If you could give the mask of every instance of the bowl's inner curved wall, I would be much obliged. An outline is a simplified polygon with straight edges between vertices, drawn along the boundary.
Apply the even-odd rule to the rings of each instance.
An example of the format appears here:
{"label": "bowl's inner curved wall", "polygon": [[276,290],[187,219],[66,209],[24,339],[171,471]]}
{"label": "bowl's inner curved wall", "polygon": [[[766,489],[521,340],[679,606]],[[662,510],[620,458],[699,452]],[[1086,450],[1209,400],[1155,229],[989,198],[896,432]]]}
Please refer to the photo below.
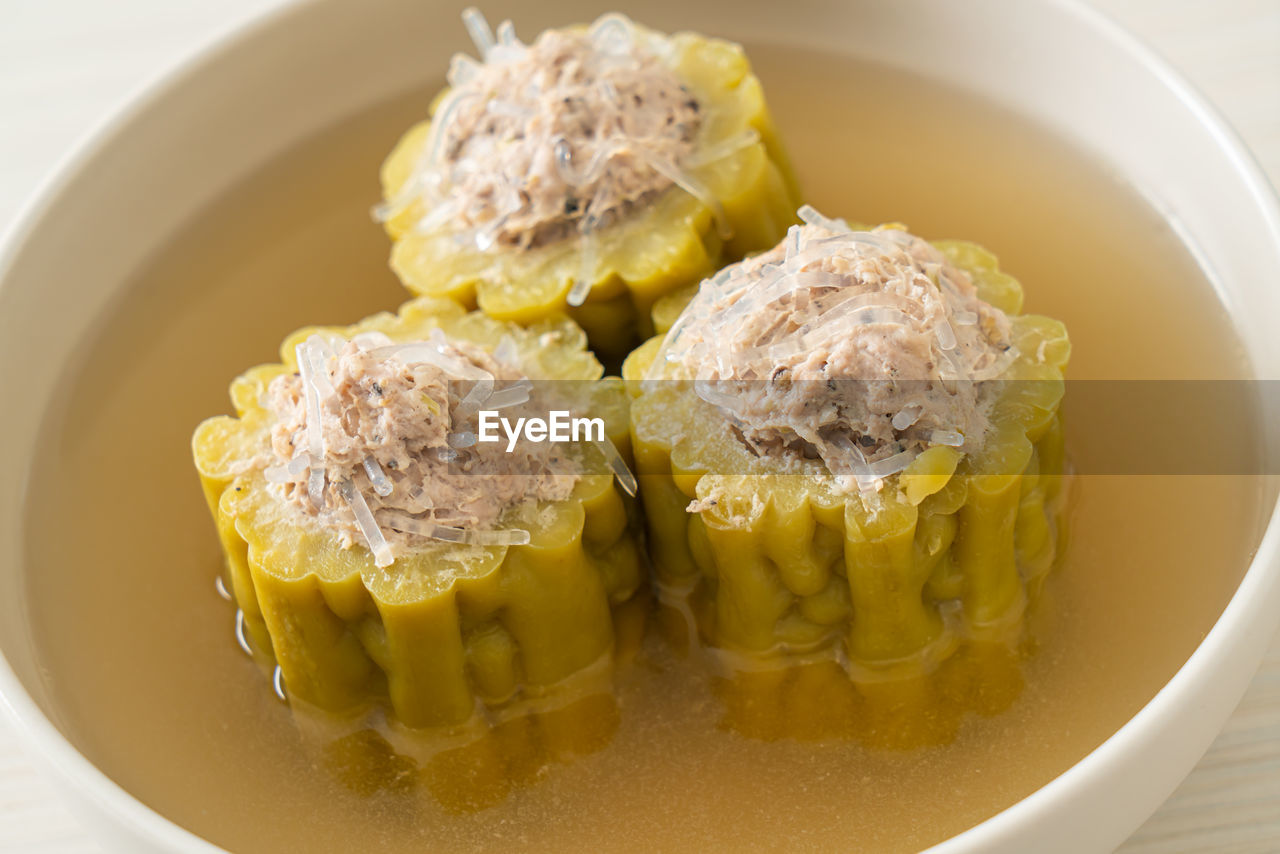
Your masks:
{"label": "bowl's inner curved wall", "polygon": [[[1212,624],[1238,581],[1261,526],[1261,494],[1253,480],[1234,478],[1080,478],[1068,558],[1051,586],[1023,696],[1010,713],[972,725],[956,745],[921,755],[877,755],[856,748],[750,743],[716,730],[716,702],[677,664],[624,685],[624,726],[607,752],[551,773],[540,785],[477,817],[457,819],[357,796],[313,769],[286,712],[231,640],[231,609],[212,592],[219,553],[188,458],[189,433],[201,417],[226,410],[225,384],[248,365],[272,359],[282,335],[305,322],[343,322],[396,304],[404,297],[385,268],[386,241],[369,217],[379,159],[426,103],[425,91],[358,115],[272,163],[203,212],[124,283],[116,301],[70,359],[44,426],[28,500],[25,578],[47,701],[75,745],[130,791],[168,816],[232,850],[330,849],[379,838],[393,850],[435,841],[465,846],[493,840],[494,827],[526,835],[531,847],[563,848],[633,840],[637,825],[672,845],[747,842],[807,833],[913,848],[955,833],[1034,790],[1111,734],[1168,679]],[[1180,244],[1153,212],[1098,164],[1015,116],[939,85],[838,57],[761,44],[750,48],[814,204],[862,220],[901,220],[927,236],[965,236],[989,244],[1027,287],[1030,309],[1062,317],[1073,331],[1075,376],[1231,376],[1244,371],[1226,314]],[[1137,307],[1150,302],[1146,327],[1129,322]],[[626,836],[619,836],[619,811],[629,816]]]}

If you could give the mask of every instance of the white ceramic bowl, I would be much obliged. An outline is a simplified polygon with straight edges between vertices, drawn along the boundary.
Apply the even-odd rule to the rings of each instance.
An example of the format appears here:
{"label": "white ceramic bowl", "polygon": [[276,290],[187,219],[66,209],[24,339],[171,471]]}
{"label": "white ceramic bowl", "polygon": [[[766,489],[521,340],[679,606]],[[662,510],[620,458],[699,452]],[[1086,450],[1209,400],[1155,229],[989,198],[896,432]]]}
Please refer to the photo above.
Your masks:
{"label": "white ceramic bowl", "polygon": [[[456,44],[456,7],[428,0],[317,1],[271,13],[196,58],[183,72],[163,80],[81,149],[11,235],[0,258],[0,396],[29,403],[6,412],[0,469],[0,690],[23,735],[45,758],[100,839],[125,851],[205,851],[213,847],[156,814],[111,781],[70,745],[47,716],[50,702],[31,647],[23,600],[23,502],[30,452],[75,343],[119,295],[131,272],[171,235],[155,223],[180,223],[266,160],[345,116],[398,93],[445,60]],[[752,0],[699,4],[675,0],[650,0],[634,13],[652,26],[701,30],[745,41],[810,46],[948,78],[1068,136],[1143,191],[1190,245],[1226,303],[1259,378],[1280,379],[1280,337],[1269,333],[1270,319],[1280,317],[1280,290],[1272,286],[1280,261],[1280,206],[1259,170],[1224,123],[1175,73],[1120,29],[1075,0],[865,0]],[[1280,524],[1273,519],[1239,590],[1207,638],[1167,686],[1113,737],[1035,794],[933,850],[940,852],[1082,852],[1111,850],[1164,800],[1209,744],[1245,690],[1280,614]],[[582,0],[551,0],[534,7],[508,2],[485,4],[491,18],[516,17],[525,31],[596,16],[602,6]],[[113,216],[120,198],[128,198],[130,216]],[[28,357],[36,341],[42,358]]]}

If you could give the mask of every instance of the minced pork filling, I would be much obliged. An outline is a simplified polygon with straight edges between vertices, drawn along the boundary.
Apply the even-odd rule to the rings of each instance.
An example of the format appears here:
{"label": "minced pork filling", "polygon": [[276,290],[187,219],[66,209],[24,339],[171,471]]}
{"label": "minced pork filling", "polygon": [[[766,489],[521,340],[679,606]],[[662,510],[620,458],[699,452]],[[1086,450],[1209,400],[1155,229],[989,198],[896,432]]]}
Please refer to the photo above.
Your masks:
{"label": "minced pork filling", "polygon": [[992,380],[1005,371],[1016,355],[1010,341],[1010,320],[1001,310],[983,301],[969,277],[926,241],[894,226],[858,232],[807,207],[800,210],[805,225],[793,226],[780,246],[727,268],[705,283],[670,333],[652,376],[692,377],[697,394],[729,415],[736,436],[760,456],[820,458],[833,474],[858,476],[860,486],[898,472],[928,446],[942,444],[973,451],[980,447],[987,428]]}
{"label": "minced pork filling", "polygon": [[347,342],[314,335],[298,346],[299,371],[278,377],[267,387],[267,403],[274,418],[266,477],[296,510],[339,532],[345,545],[365,540],[381,566],[430,539],[486,545],[528,542],[527,532],[491,529],[508,508],[532,500],[553,501],[566,499],[576,483],[575,466],[552,443],[522,443],[516,453],[474,442],[479,410],[518,407],[529,401],[532,384],[514,364],[514,348],[507,341],[492,354],[469,342],[448,339],[437,329],[428,340],[396,344],[380,333],[364,333]]}
{"label": "minced pork filling", "polygon": [[692,150],[702,119],[700,104],[625,18],[611,15],[586,31],[548,30],[529,46],[518,42],[507,23],[498,29],[498,40],[486,47],[482,63],[456,56],[450,72],[451,89],[436,110],[423,161],[406,188],[408,199],[424,193],[430,208],[418,227],[425,231],[446,230],[470,235],[482,251],[496,245],[521,249],[541,246],[606,225],[671,186],[682,161]]}

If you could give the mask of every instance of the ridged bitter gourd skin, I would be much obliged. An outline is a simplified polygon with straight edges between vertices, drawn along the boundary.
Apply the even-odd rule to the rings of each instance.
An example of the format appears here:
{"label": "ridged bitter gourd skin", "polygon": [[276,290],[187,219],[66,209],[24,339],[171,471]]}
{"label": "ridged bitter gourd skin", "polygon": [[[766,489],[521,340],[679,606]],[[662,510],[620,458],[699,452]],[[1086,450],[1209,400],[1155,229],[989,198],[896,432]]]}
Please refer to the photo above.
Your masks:
{"label": "ridged bitter gourd skin", "polygon": [[[281,363],[255,366],[233,382],[230,391],[237,415],[213,417],[200,425],[192,439],[196,464],[226,555],[229,587],[243,614],[251,647],[262,665],[279,668],[291,703],[298,708],[361,721],[375,710],[392,731],[411,741],[415,733],[452,733],[416,757],[428,766],[487,755],[515,730],[536,729],[543,754],[594,748],[617,715],[600,714],[599,704],[612,705],[607,686],[622,613],[635,636],[635,594],[642,586],[641,560],[626,500],[610,474],[583,473],[567,501],[509,509],[499,527],[521,526],[532,534],[528,545],[489,547],[431,543],[380,569],[362,543],[343,549],[333,531],[300,522],[296,513],[268,491],[261,469],[236,465],[262,451],[272,418],[261,399],[272,378],[294,370],[294,346],[316,331],[347,336],[377,330],[397,341],[425,339],[433,327],[491,350],[505,334],[514,338],[527,376],[536,379],[575,380],[592,389],[592,414],[606,418],[607,432],[626,457],[626,396],[617,380],[605,380],[581,330],[565,319],[546,321],[524,329],[469,312],[449,300],[419,298],[406,303],[397,314],[381,313],[347,328],[301,329],[284,341]],[[451,780],[440,788],[462,808],[485,797]],[[604,676],[585,687],[583,673]],[[396,743],[397,752],[413,754],[404,741]]]}
{"label": "ridged bitter gourd skin", "polygon": [[[1000,381],[987,440],[978,454],[967,456],[945,445],[932,447],[884,485],[871,512],[858,495],[837,493],[829,477],[761,472],[745,445],[731,439],[718,412],[680,380],[643,381],[663,342],[657,335],[630,356],[622,369],[632,395],[632,439],[655,571],[666,620],[681,637],[708,648],[719,663],[727,726],[764,738],[855,734],[881,746],[907,747],[948,740],[966,709],[992,713],[1012,701],[1022,686],[1018,659],[1025,613],[1059,549],[1059,524],[1063,500],[1063,440],[1059,410],[1070,347],[1063,324],[1041,316],[1019,315],[1023,296],[1018,282],[998,269],[994,256],[972,243],[935,242],[951,262],[971,275],[981,298],[1009,314],[1019,356]],[[654,311],[658,326],[669,326],[678,314],[672,296]],[[716,504],[699,512],[687,512],[691,501],[715,496]]]}
{"label": "ridged bitter gourd skin", "polygon": [[512,790],[536,781],[550,765],[603,749],[611,740],[620,722],[620,707],[613,693],[612,671],[633,657],[639,649],[649,608],[649,597],[643,587],[635,596],[612,608],[616,639],[612,652],[548,690],[524,697],[484,717],[476,716],[461,726],[426,731],[408,729],[389,720],[338,717],[295,703],[290,710],[317,762],[349,788],[364,796],[390,792],[398,797],[427,797],[450,813],[469,813],[500,803]]}
{"label": "ridged bitter gourd skin", "polygon": [[[523,251],[481,251],[444,233],[421,234],[412,227],[426,213],[419,202],[409,206],[385,222],[394,244],[390,264],[407,288],[415,293],[452,298],[496,318],[527,325],[566,312],[587,331],[592,347],[603,355],[620,356],[653,332],[649,314],[656,299],[707,275],[720,266],[776,244],[794,221],[799,198],[793,173],[765,102],[762,88],[740,45],[687,33],[671,35],[673,70],[702,106],[704,125],[695,142],[694,156],[754,129],[760,139],[727,156],[688,169],[723,205],[727,239],[720,234],[710,208],[680,188],[671,186],[650,203],[600,230],[591,290],[582,306],[569,307],[566,298],[573,280],[583,274],[580,241],[570,239]],[[398,143],[381,169],[384,198],[393,200],[410,177],[431,131],[429,119],[411,128]]]}

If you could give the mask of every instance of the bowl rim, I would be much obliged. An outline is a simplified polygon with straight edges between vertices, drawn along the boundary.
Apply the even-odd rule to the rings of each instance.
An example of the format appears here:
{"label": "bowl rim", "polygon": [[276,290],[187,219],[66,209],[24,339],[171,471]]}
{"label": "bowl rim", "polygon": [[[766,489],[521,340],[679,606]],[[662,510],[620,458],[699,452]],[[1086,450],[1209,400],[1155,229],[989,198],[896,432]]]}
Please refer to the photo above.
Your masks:
{"label": "bowl rim", "polygon": [[[1274,600],[1280,600],[1280,498],[1271,509],[1261,541],[1229,602],[1202,641],[1162,688],[1106,740],[1040,788],[984,820],[928,849],[929,854],[956,854],[1006,846],[1019,826],[1039,822],[1056,802],[1082,794],[1141,749],[1155,722],[1188,705],[1218,661],[1241,645],[1270,637],[1280,614],[1274,614],[1269,628],[1263,610]],[[150,74],[105,117],[96,122],[60,157],[0,236],[0,291],[7,286],[9,273],[29,238],[44,226],[50,212],[62,204],[69,189],[92,167],[99,151],[125,135],[133,124],[169,94],[205,74],[239,43],[306,12],[315,0],[278,0],[238,17]],[[69,786],[72,793],[128,825],[137,837],[164,850],[211,853],[223,850],[143,803],[76,749],[40,709],[0,649],[0,706],[21,738],[28,755],[36,755]],[[1097,38],[1111,42],[1159,81],[1211,136],[1255,202],[1274,244],[1280,247],[1280,197],[1245,143],[1217,108],[1179,71],[1135,34],[1086,0],[1041,0],[1045,4],[1078,19]],[[1239,695],[1231,697],[1231,709],[1239,702]]]}

